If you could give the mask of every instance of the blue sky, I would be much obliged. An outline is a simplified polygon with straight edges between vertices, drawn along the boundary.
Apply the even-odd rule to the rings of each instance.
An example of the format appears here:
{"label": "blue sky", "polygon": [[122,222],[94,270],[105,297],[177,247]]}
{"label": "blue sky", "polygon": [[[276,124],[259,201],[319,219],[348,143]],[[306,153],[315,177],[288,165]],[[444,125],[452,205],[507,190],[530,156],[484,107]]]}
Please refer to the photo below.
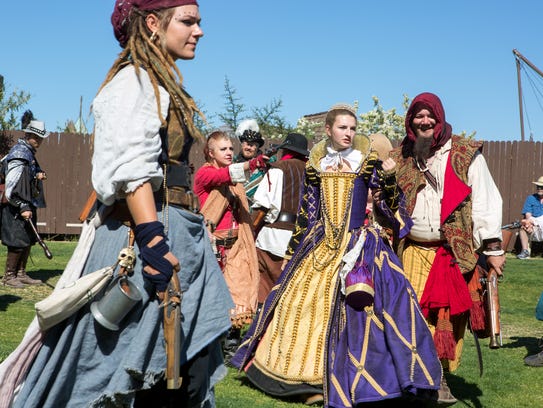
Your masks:
{"label": "blue sky", "polygon": [[[210,116],[224,110],[224,82],[226,76],[247,108],[264,106],[279,98],[283,101],[282,114],[293,126],[302,115],[325,111],[336,102],[359,102],[359,113],[373,108],[372,95],[379,98],[384,109],[396,108],[402,113],[403,93],[412,98],[422,91],[438,93],[443,102],[448,120],[456,132],[477,132],[476,138],[487,140],[520,140],[517,76],[513,48],[543,71],[542,30],[543,0],[496,1],[486,0],[472,1],[464,0],[424,2],[351,0],[332,2],[298,0],[246,1],[200,0],[200,7],[205,35],[198,45],[196,60],[179,62],[186,88]],[[27,107],[53,131],[79,116],[79,98],[83,96],[83,118],[91,123],[89,105],[120,49],[113,36],[110,20],[114,0],[94,0],[86,2],[61,0],[31,0],[3,3],[0,69],[9,91],[17,89],[31,93],[32,97]],[[543,98],[534,92],[542,92],[542,87],[533,89],[524,75],[522,80],[525,97],[525,132],[527,140],[531,132],[535,141],[543,141]],[[530,69],[535,84],[542,79]]]}

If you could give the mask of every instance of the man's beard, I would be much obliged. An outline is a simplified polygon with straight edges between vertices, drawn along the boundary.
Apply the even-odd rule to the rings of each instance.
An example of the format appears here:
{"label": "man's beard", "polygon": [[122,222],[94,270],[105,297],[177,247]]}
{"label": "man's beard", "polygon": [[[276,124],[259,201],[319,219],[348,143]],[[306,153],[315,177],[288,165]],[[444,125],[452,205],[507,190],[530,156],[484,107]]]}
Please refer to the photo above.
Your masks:
{"label": "man's beard", "polygon": [[420,159],[428,159],[430,156],[430,151],[433,141],[432,137],[427,138],[425,137],[417,137],[414,144],[413,149],[413,154],[415,158]]}

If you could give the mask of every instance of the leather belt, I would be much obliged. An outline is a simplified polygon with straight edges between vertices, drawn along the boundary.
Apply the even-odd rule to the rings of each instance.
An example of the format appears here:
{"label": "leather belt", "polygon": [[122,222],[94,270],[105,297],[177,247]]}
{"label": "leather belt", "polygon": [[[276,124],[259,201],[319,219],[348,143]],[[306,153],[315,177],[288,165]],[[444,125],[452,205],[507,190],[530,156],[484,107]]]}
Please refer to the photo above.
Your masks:
{"label": "leather belt", "polygon": [[295,214],[284,212],[280,212],[276,221],[274,222],[282,222],[295,223],[297,218],[297,215]]}
{"label": "leather belt", "polygon": [[215,244],[221,246],[226,247],[228,248],[233,246],[236,241],[237,241],[238,237],[227,237],[229,238],[219,239],[215,239]]}
{"label": "leather belt", "polygon": [[191,191],[186,191],[181,188],[166,188],[166,194],[163,189],[161,189],[155,193],[155,198],[160,199],[166,202],[170,205],[178,206],[196,213],[198,212],[200,208],[199,201],[198,197]]}
{"label": "leather belt", "polygon": [[[199,201],[197,196],[190,191],[186,192],[178,189],[167,188],[168,196],[168,205],[178,206],[196,213],[199,211]],[[135,225],[132,218],[125,200],[121,199],[116,201],[113,205],[113,208],[109,216],[118,220],[128,225]],[[163,189],[161,189],[154,193],[155,201],[160,202],[164,200],[164,196]]]}

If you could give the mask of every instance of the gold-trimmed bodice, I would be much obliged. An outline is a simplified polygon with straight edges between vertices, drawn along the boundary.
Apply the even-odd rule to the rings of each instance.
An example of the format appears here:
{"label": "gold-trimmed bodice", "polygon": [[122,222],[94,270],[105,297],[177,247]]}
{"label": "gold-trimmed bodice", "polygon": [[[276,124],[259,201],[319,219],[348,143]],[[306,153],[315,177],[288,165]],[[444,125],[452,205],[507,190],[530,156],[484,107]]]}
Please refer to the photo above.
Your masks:
{"label": "gold-trimmed bodice", "polygon": [[287,383],[296,383],[303,382],[316,385],[321,384],[323,379],[327,331],[330,319],[335,290],[338,284],[338,273],[342,260],[343,252],[347,247],[350,237],[348,229],[354,184],[357,174],[353,173],[327,173],[320,173],[321,181],[321,220],[325,228],[325,239],[314,243],[309,254],[298,262],[296,270],[286,284],[275,309],[274,316],[261,340],[253,361],[256,367],[268,376]]}
{"label": "gold-trimmed bodice", "polygon": [[321,175],[321,196],[322,214],[325,230],[326,242],[329,248],[338,250],[349,223],[350,217],[350,212],[353,196],[354,184],[357,174],[353,173],[329,172],[323,172]]}

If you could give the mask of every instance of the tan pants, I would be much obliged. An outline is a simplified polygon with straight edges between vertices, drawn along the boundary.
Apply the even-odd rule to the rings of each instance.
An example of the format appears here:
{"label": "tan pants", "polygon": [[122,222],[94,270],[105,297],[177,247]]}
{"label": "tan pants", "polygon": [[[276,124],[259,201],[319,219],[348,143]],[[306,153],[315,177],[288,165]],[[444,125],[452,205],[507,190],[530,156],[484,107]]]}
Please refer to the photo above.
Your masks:
{"label": "tan pants", "polygon": [[[429,248],[424,248],[413,245],[406,247],[402,255],[402,260],[406,276],[413,287],[418,298],[421,298],[432,265],[436,254],[436,250]],[[453,325],[453,335],[456,342],[455,359],[453,360],[442,359],[441,363],[445,371],[454,371],[459,368],[464,339],[463,341],[467,323],[468,313],[464,313],[450,318]],[[433,335],[435,331],[435,326],[431,321],[426,321]]]}

